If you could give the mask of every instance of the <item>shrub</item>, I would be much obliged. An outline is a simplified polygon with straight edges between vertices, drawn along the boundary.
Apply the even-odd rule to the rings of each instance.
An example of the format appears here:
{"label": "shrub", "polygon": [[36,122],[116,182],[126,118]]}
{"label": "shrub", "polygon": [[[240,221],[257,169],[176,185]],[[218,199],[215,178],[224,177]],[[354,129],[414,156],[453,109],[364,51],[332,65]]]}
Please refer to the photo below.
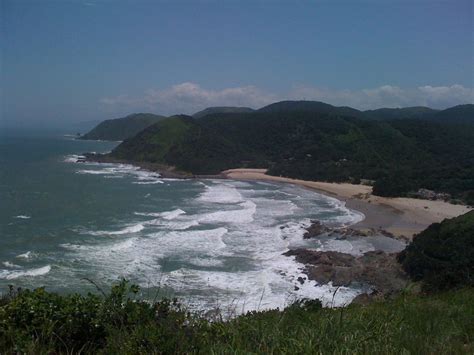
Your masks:
{"label": "shrub", "polygon": [[338,309],[322,308],[319,301],[300,301],[283,310],[253,311],[226,321],[209,321],[197,315],[190,315],[174,300],[164,300],[154,303],[137,300],[134,293],[139,290],[123,281],[113,287],[109,295],[100,296],[60,295],[49,293],[42,289],[7,295],[0,307],[0,354],[73,354],[77,353],[106,354],[196,354],[251,353],[300,354],[319,353],[390,354],[401,353],[424,354],[447,353],[472,353],[474,349],[474,289],[457,290],[430,296],[403,294],[396,299],[377,302],[364,306],[353,305]]}
{"label": "shrub", "polygon": [[0,353],[5,349],[10,349],[15,353],[36,353],[38,349],[53,349],[68,353],[89,352],[104,347],[108,337],[113,338],[130,331],[140,325],[146,328],[153,324],[156,333],[161,334],[163,340],[176,339],[179,327],[186,322],[187,316],[176,301],[165,300],[153,304],[134,299],[140,288],[124,280],[117,284],[113,285],[109,294],[103,296],[88,294],[84,296],[79,294],[63,295],[46,292],[43,287],[33,291],[27,290],[10,293],[0,310]]}
{"label": "shrub", "polygon": [[445,220],[441,223],[435,223],[416,236],[411,244],[399,254],[398,258],[405,270],[413,280],[423,282],[424,289],[430,291],[447,290],[455,287],[474,286],[474,210],[459,217]]}

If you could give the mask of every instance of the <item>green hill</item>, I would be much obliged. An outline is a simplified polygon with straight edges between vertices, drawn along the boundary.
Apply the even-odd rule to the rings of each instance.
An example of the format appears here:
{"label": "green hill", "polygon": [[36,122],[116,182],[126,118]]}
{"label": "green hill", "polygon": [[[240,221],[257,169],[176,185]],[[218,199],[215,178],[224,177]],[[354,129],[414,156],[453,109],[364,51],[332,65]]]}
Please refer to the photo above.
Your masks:
{"label": "green hill", "polygon": [[135,136],[126,140],[113,150],[112,155],[117,158],[138,161],[158,162],[163,163],[167,161],[166,157],[169,153],[171,149],[176,149],[180,146],[182,142],[190,138],[194,134],[194,129],[197,125],[194,119],[189,116],[182,115],[178,116],[174,116],[164,119],[144,130],[140,132]]}
{"label": "green hill", "polygon": [[474,287],[474,210],[461,216],[430,225],[428,228],[415,237],[413,241],[399,256],[399,260],[407,273],[411,276],[414,281],[422,281],[424,288],[430,291],[448,290],[467,286]]}
{"label": "green hill", "polygon": [[224,106],[221,106],[217,107],[210,107],[198,112],[195,113],[191,116],[194,118],[201,118],[207,115],[213,114],[232,113],[249,113],[254,111],[254,109],[247,107],[234,107]]}
{"label": "green hill", "polygon": [[132,114],[122,118],[107,120],[100,123],[90,131],[81,137],[81,139],[90,140],[103,140],[120,141],[132,137],[144,129],[164,118],[165,117],[149,113],[138,113],[136,114]]}

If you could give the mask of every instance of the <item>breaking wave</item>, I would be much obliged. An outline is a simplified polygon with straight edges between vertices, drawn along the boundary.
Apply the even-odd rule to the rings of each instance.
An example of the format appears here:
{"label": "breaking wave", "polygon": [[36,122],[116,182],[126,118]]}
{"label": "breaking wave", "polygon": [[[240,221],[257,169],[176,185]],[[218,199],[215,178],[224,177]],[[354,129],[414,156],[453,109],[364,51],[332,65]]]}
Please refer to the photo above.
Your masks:
{"label": "breaking wave", "polygon": [[0,270],[0,279],[4,279],[9,280],[16,279],[22,277],[34,277],[44,275],[50,272],[51,268],[50,264],[45,266],[39,268],[24,270]]}
{"label": "breaking wave", "polygon": [[[223,307],[235,307],[238,313],[250,310],[282,307],[299,298],[320,298],[325,304],[344,305],[361,291],[354,288],[339,288],[335,298],[332,284],[320,285],[306,278],[303,266],[292,257],[281,255],[292,247],[308,247],[308,241],[301,238],[313,219],[335,226],[349,225],[365,217],[346,208],[345,203],[296,186],[254,182],[241,182],[214,180],[194,181],[162,179],[159,174],[145,171],[127,164],[110,164],[80,163],[75,169],[79,179],[100,180],[135,192],[136,201],[126,200],[126,208],[119,204],[120,214],[110,214],[107,219],[96,223],[98,230],[90,230],[91,222],[78,223],[57,245],[60,251],[56,255],[54,272],[51,272],[50,259],[44,260],[43,251],[35,256],[34,262],[42,261],[43,267],[34,269],[23,269],[13,264],[3,264],[7,269],[0,271],[0,278],[7,279],[45,275],[40,281],[50,280],[50,284],[62,284],[72,288],[72,280],[88,277],[107,285],[121,277],[125,277],[147,289],[165,286],[191,303],[190,307],[203,310],[213,308],[215,299],[219,299]],[[326,243],[317,244],[312,240],[312,247],[327,250],[347,251],[357,255],[371,249],[369,244],[333,240]],[[31,251],[17,256],[19,264],[32,266]],[[72,163],[77,162],[82,156],[69,156],[65,161]],[[116,178],[121,180],[106,182],[103,178]]]}

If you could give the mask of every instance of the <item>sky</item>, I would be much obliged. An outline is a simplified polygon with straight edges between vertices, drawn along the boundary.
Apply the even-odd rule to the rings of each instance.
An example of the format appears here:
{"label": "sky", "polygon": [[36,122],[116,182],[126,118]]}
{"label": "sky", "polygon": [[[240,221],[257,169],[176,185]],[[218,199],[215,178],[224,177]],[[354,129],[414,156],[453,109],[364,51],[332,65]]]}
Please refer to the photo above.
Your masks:
{"label": "sky", "polygon": [[279,100],[315,100],[362,109],[422,105],[439,108],[474,102],[473,1],[455,0],[442,1],[430,0],[237,1],[53,0],[0,0],[0,122],[8,126],[70,125],[79,122],[116,118],[135,112],[150,112],[167,115],[182,113],[189,114],[210,106],[246,106],[257,108]]}

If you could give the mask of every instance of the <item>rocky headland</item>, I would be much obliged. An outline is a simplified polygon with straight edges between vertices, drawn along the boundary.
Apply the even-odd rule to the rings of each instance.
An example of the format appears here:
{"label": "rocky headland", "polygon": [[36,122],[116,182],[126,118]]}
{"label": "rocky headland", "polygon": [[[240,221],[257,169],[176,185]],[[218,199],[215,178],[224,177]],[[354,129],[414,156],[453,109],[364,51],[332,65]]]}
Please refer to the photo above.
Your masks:
{"label": "rocky headland", "polygon": [[[304,272],[309,280],[313,280],[320,284],[332,283],[333,286],[355,286],[364,288],[369,291],[355,298],[353,302],[360,303],[366,303],[375,298],[381,298],[393,296],[406,287],[409,281],[406,274],[397,260],[397,253],[391,253],[378,250],[365,252],[361,255],[356,255],[335,251],[322,251],[310,249],[299,248],[290,250],[283,255],[294,256],[297,261],[305,265]],[[339,240],[377,236],[381,235],[401,240],[387,232],[374,229],[362,230],[350,227],[332,228],[314,220],[302,238],[307,239],[333,237]],[[300,277],[297,281],[302,284],[307,280]]]}

